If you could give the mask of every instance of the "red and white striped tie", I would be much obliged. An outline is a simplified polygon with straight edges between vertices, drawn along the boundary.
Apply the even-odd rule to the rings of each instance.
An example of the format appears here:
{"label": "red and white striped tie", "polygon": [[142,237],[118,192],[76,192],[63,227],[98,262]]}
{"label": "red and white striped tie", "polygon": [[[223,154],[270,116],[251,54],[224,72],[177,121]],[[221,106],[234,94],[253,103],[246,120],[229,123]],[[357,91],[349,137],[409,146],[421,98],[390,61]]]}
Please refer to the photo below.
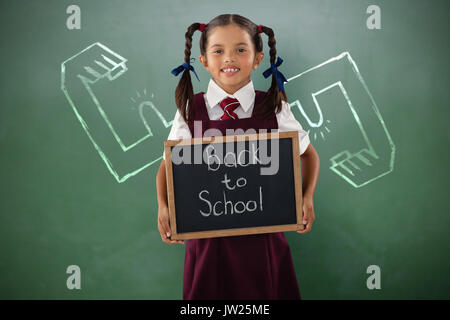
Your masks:
{"label": "red and white striped tie", "polygon": [[233,111],[240,106],[239,101],[236,99],[229,97],[227,97],[220,102],[220,105],[224,112],[220,119],[222,120],[237,119],[239,118],[237,114]]}

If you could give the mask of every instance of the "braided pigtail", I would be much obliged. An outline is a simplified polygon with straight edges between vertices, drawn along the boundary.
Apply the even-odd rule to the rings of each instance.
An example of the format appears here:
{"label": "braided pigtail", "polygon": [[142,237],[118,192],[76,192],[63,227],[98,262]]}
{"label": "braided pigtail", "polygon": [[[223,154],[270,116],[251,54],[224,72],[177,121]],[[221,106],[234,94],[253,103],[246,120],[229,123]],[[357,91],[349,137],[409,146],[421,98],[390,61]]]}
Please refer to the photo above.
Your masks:
{"label": "braided pigtail", "polygon": [[[190,70],[185,68],[182,75],[178,85],[175,91],[175,101],[178,109],[183,118],[187,122],[193,122],[194,116],[194,98],[193,87],[191,79]],[[192,37],[195,31],[200,29],[202,31],[205,25],[198,23],[194,23],[189,26],[185,35],[186,42],[185,47],[185,55],[184,59],[185,63],[189,64],[190,60],[192,44]],[[188,113],[186,107],[189,103]]]}
{"label": "braided pigtail", "polygon": [[[275,73],[272,73],[272,77],[271,86],[267,93],[265,98],[262,102],[262,106],[259,111],[258,114],[262,115],[264,118],[268,118],[274,114],[272,113],[277,113],[281,111],[282,107],[282,100],[287,102],[287,98],[285,92],[279,90],[279,88]],[[260,26],[262,32],[268,36],[268,45],[270,49],[270,61],[271,65],[275,63],[276,56],[277,52],[276,47],[276,42],[273,30],[266,26]]]}

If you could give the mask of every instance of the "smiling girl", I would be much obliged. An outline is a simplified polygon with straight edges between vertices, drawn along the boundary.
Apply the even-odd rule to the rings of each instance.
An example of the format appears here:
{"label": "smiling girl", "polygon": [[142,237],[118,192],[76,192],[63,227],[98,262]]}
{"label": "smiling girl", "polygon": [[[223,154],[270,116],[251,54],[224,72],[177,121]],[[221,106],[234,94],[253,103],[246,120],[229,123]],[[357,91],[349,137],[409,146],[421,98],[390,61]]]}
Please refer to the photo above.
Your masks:
{"label": "smiling girl", "polygon": [[[225,135],[226,129],[259,130],[298,131],[303,179],[303,223],[307,227],[302,231],[296,231],[302,234],[309,232],[315,217],[313,203],[313,194],[318,179],[320,163],[319,158],[306,133],[290,111],[283,85],[286,80],[277,68],[282,62],[281,58],[276,59],[276,43],[273,30],[267,26],[257,25],[246,18],[235,14],[225,14],[216,17],[207,24],[195,23],[189,26],[185,35],[186,41],[184,63],[171,72],[175,75],[183,73],[175,92],[175,98],[178,109],[175,116],[168,140],[183,139],[202,136],[205,131],[211,128],[217,129]],[[297,299],[301,298],[289,245],[282,232],[265,234],[186,240],[186,247],[183,286],[183,299]],[[156,178],[158,202],[158,227],[163,241],[172,244],[185,242],[170,239],[170,233],[165,168],[165,154]],[[200,43],[200,62],[212,76],[206,93],[200,92],[194,95],[190,74],[191,70],[197,76],[193,67],[189,64],[191,52],[193,33],[198,30],[202,32]],[[254,89],[250,74],[257,69],[264,57],[261,33],[265,33],[269,38],[271,68],[264,72],[265,77],[272,76],[271,86],[267,93]],[[194,130],[194,121],[201,121],[201,131]]]}

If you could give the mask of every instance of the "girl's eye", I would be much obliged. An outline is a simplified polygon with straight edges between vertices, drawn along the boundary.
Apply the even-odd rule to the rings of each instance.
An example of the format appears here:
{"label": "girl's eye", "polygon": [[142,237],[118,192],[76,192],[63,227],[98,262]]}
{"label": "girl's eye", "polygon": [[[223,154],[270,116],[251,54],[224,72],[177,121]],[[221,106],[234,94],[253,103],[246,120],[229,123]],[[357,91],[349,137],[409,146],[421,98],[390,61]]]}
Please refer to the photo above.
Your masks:
{"label": "girl's eye", "polygon": [[[239,50],[239,52],[244,52],[247,50],[243,48],[241,48],[237,50]],[[221,50],[218,50],[214,51],[214,53],[217,53],[223,51]]]}

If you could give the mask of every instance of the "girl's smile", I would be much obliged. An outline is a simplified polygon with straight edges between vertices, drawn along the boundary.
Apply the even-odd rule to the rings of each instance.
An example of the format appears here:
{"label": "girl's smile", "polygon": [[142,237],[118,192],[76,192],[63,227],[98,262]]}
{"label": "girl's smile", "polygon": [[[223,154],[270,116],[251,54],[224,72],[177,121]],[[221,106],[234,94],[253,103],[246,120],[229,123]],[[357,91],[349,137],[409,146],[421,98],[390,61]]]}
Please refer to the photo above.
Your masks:
{"label": "girl's smile", "polygon": [[232,76],[236,74],[240,69],[236,67],[232,66],[228,66],[226,67],[222,69],[221,68],[221,73],[222,72],[227,76]]}

